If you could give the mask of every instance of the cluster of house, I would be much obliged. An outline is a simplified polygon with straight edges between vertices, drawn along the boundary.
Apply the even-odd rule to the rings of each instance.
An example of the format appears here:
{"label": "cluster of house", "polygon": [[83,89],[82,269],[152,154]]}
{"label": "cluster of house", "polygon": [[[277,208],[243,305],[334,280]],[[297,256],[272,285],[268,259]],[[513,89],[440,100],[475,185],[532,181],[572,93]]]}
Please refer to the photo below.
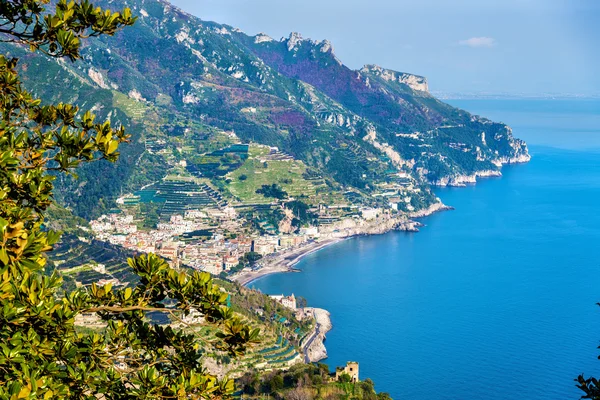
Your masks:
{"label": "cluster of house", "polygon": [[[138,229],[139,221],[134,220],[134,216],[123,213],[104,215],[90,223],[95,238],[142,253],[156,253],[170,261],[174,266],[185,265],[217,275],[238,266],[242,257],[249,252],[256,252],[262,256],[266,256],[288,249],[295,248],[309,241],[338,232],[336,226],[340,224],[345,227],[344,220],[351,218],[358,219],[374,223],[390,212],[386,209],[367,207],[351,204],[339,204],[337,205],[320,205],[317,210],[319,227],[314,226],[304,227],[296,234],[283,234],[261,235],[257,233],[244,236],[244,222],[233,207],[216,207],[210,206],[195,210],[186,210],[180,215],[172,215],[168,221],[160,221],[154,230]],[[391,208],[399,211],[411,209],[411,194],[419,190],[415,183],[406,173],[397,172],[390,176],[389,182],[379,185],[376,196],[386,199]],[[234,239],[229,239],[224,236],[225,231],[239,235]],[[270,156],[279,157],[278,149],[272,149]]]}
{"label": "cluster of house", "polygon": [[[137,252],[150,253],[155,253],[167,259],[173,266],[185,265],[217,275],[224,271],[228,271],[239,265],[241,257],[250,252],[255,252],[263,256],[269,255],[283,250],[296,247],[318,236],[318,228],[306,228],[299,234],[287,234],[275,236],[247,236],[240,235],[233,239],[227,239],[206,222],[207,215],[205,211],[188,211],[183,215],[173,215],[168,222],[157,223],[157,229],[149,230],[139,230],[132,215],[122,213],[116,214],[104,215],[90,223],[91,229],[97,239],[121,246]],[[231,221],[232,216],[227,210],[223,210],[223,218]],[[194,232],[204,232],[198,235],[208,235],[199,240],[194,240]],[[181,240],[183,234],[192,235],[190,240]],[[239,222],[232,229],[239,228]]]}
{"label": "cluster of house", "polygon": [[173,232],[169,230],[164,230],[160,229],[148,231],[139,230],[132,215],[118,214],[111,214],[109,215],[103,215],[99,218],[90,222],[91,229],[97,239],[121,246],[141,252],[148,253],[153,252],[164,243],[168,243],[173,236]]}
{"label": "cluster of house", "polygon": [[227,240],[215,234],[213,238],[204,242],[194,244],[178,242],[172,242],[174,247],[176,247],[176,252],[170,258],[159,248],[156,253],[176,263],[181,263],[196,269],[201,270],[217,275],[224,271],[228,271],[237,266],[240,262],[240,258],[252,250],[253,243],[252,239],[243,237]]}
{"label": "cluster of house", "polygon": [[389,206],[392,210],[399,211],[414,211],[415,208],[410,204],[413,196],[421,192],[421,190],[414,179],[409,176],[406,172],[395,172],[388,175],[388,181],[380,183],[376,185],[376,191],[372,196],[386,199]]}
{"label": "cluster of house", "polygon": [[253,241],[253,251],[263,256],[275,253],[275,252],[295,247],[304,243],[311,239],[311,236],[306,235],[281,234],[283,235],[265,236],[256,237]]}

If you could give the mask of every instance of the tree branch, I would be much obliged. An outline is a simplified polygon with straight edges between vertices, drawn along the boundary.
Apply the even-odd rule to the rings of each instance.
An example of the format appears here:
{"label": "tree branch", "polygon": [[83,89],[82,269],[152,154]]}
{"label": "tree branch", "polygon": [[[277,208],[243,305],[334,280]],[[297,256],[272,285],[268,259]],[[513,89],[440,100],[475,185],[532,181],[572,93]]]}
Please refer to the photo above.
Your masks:
{"label": "tree branch", "polygon": [[140,306],[131,306],[127,307],[111,306],[100,306],[98,307],[94,307],[82,310],[83,313],[90,312],[106,312],[121,313],[135,311],[145,311],[158,312],[169,313],[173,314],[174,310],[167,308],[163,308]]}

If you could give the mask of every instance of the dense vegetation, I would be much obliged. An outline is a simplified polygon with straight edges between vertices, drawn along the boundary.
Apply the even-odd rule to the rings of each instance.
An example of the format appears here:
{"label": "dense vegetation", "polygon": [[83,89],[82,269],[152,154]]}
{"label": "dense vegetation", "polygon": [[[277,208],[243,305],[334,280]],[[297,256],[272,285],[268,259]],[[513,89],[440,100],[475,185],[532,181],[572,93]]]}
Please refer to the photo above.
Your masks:
{"label": "dense vegetation", "polygon": [[[243,324],[226,305],[228,296],[213,284],[208,273],[175,271],[163,260],[153,254],[130,258],[127,263],[139,280],[131,287],[116,289],[109,284],[70,291],[59,298],[63,280],[57,272],[46,275],[47,254],[59,240],[60,234],[42,228],[54,193],[53,181],[58,176],[73,174],[79,165],[102,159],[113,163],[119,156],[117,148],[129,138],[123,128],[113,128],[109,122],[99,123],[91,112],[80,113],[78,107],[68,104],[44,105],[22,87],[16,68],[18,60],[0,54],[0,99],[2,118],[0,126],[0,338],[0,398],[14,399],[61,398],[83,399],[110,398],[118,399],[151,398],[217,398],[229,395],[235,390],[233,380],[220,380],[204,372],[201,362],[204,351],[194,336],[171,326],[165,327],[149,321],[148,313],[153,312],[179,319],[195,311],[204,316],[207,322],[221,328],[213,345],[233,356],[244,353],[247,345],[257,341],[259,331]],[[82,38],[113,34],[118,30],[135,22],[129,9],[114,13],[94,7],[85,1],[69,2],[60,0],[49,13],[44,8],[45,1],[30,0],[5,3],[0,7],[0,29],[5,39],[58,58],[79,59]],[[75,328],[75,318],[91,314],[100,319],[105,327],[103,334]]]}
{"label": "dense vegetation", "polygon": [[279,185],[275,184],[269,185],[264,185],[259,189],[256,190],[256,193],[261,194],[268,198],[273,198],[281,200],[286,199],[288,195]]}
{"label": "dense vegetation", "polygon": [[373,381],[369,379],[357,383],[345,382],[336,382],[330,375],[328,367],[323,364],[311,364],[294,366],[287,371],[276,371],[264,374],[248,373],[238,380],[242,392],[246,398],[264,398],[265,395],[272,396],[276,399],[301,400],[326,399],[387,400],[392,398],[386,393],[376,393]]}
{"label": "dense vegetation", "polygon": [[310,206],[304,202],[300,200],[296,200],[285,203],[285,208],[291,210],[294,216],[292,222],[292,226],[299,227],[310,224],[314,224],[317,217],[317,215],[310,211]]}

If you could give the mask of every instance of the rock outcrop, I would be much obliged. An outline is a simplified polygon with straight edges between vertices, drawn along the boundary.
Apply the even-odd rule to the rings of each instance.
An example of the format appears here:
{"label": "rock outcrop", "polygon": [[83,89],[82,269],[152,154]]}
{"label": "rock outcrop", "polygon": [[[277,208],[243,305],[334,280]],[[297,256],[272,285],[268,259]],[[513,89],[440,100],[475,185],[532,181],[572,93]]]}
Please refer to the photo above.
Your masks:
{"label": "rock outcrop", "polygon": [[381,78],[386,81],[394,82],[406,85],[415,91],[424,92],[429,92],[427,80],[425,77],[407,73],[399,72],[383,68],[376,65],[365,65],[359,72],[372,74]]}
{"label": "rock outcrop", "polygon": [[305,340],[309,343],[306,347],[305,352],[310,362],[317,362],[327,358],[328,357],[326,348],[324,343],[326,339],[326,335],[332,328],[330,314],[327,310],[316,308],[309,308],[308,310],[312,311],[314,316],[316,325],[311,337],[310,337]]}

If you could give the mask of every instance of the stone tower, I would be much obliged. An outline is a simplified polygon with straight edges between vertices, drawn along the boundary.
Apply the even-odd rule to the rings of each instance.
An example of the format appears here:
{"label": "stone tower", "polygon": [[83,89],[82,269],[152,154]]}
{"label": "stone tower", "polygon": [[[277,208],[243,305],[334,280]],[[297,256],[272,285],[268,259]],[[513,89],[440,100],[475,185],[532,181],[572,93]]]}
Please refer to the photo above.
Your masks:
{"label": "stone tower", "polygon": [[350,361],[348,361],[345,367],[337,367],[336,370],[336,380],[340,379],[341,375],[346,374],[350,376],[352,382],[359,382],[359,366],[358,362]]}

